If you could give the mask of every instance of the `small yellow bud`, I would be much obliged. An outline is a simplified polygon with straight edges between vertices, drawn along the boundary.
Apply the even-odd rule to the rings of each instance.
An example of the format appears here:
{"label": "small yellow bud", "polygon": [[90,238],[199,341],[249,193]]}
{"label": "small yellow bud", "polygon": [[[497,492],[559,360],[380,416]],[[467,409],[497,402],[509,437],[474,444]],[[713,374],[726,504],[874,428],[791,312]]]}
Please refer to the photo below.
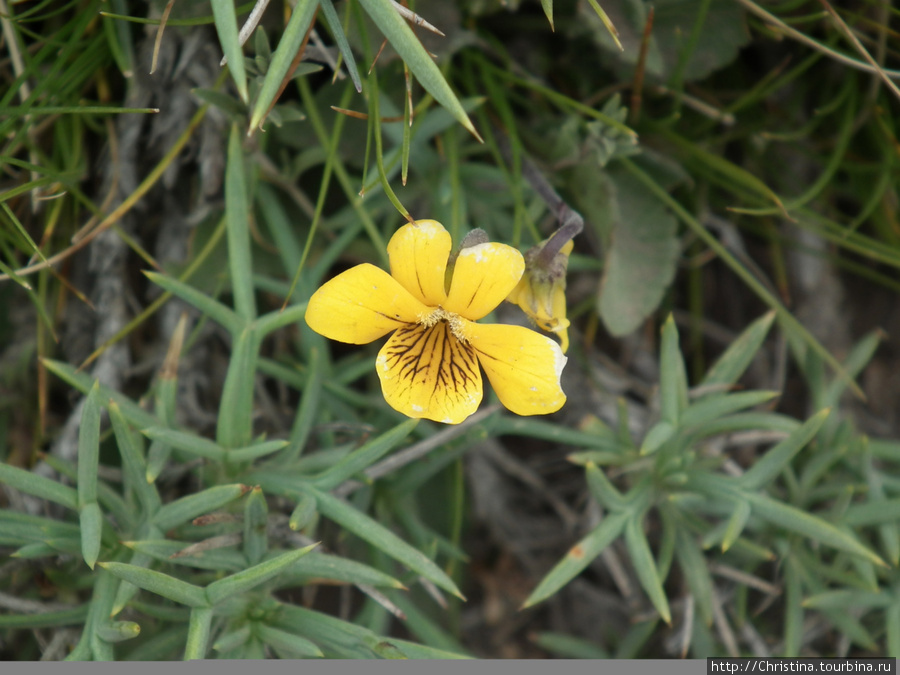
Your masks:
{"label": "small yellow bud", "polygon": [[540,329],[557,334],[560,338],[562,351],[566,353],[569,343],[567,332],[570,323],[566,317],[566,300],[565,293],[567,264],[575,243],[571,240],[565,243],[549,262],[544,261],[541,253],[552,237],[531,248],[525,255],[526,266],[525,271],[518,284],[506,299],[518,305]]}

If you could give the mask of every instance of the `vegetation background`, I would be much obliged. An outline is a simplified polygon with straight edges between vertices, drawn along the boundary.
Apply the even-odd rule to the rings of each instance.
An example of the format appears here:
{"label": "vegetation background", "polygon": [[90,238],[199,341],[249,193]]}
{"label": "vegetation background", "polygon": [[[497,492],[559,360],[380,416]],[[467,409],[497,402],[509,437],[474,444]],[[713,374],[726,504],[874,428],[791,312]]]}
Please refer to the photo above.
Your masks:
{"label": "vegetation background", "polygon": [[[0,654],[4,659],[684,657],[719,655],[900,655],[900,436],[898,156],[898,11],[888,0],[754,2],[750,0],[475,0],[403,2],[364,0],[278,2],[81,0],[0,0],[0,274]],[[458,241],[471,227],[525,250],[559,227],[560,202],[584,219],[567,277],[571,346],[563,383],[569,403],[549,418],[517,418],[492,403],[457,428],[405,420],[385,405],[372,367],[376,348],[329,344],[301,322],[307,298],[321,282],[359,261],[385,265],[385,243],[407,215],[441,221]],[[497,319],[522,323],[521,312],[505,304]],[[241,48],[238,29],[257,25]]]}

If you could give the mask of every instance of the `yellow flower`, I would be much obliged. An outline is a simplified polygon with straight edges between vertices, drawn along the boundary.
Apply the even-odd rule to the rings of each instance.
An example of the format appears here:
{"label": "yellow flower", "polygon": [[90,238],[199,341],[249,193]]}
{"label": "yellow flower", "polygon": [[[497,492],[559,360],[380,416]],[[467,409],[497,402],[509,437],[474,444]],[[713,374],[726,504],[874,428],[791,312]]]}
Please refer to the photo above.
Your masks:
{"label": "yellow flower", "polygon": [[369,264],[361,264],[339,275],[319,288],[310,299],[305,317],[310,328],[332,340],[362,345],[394,332],[377,356],[376,367],[387,404],[408,416],[453,424],[460,423],[477,410],[483,395],[481,364],[502,404],[519,415],[547,414],[559,410],[567,399],[560,386],[560,376],[567,359],[554,341],[520,325],[475,324],[503,301],[518,282],[526,265],[520,252],[505,244],[485,242],[460,250],[449,283],[445,285],[445,274],[451,249],[451,237],[441,224],[429,219],[402,226],[388,244],[391,274]]}
{"label": "yellow flower", "polygon": [[559,335],[563,353],[567,351],[569,343],[567,331],[570,323],[566,316],[566,274],[569,256],[573,250],[574,244],[572,240],[567,241],[549,261],[543,261],[542,251],[551,239],[546,239],[526,253],[526,269],[518,284],[506,299],[510,302],[516,304],[542,329]]}

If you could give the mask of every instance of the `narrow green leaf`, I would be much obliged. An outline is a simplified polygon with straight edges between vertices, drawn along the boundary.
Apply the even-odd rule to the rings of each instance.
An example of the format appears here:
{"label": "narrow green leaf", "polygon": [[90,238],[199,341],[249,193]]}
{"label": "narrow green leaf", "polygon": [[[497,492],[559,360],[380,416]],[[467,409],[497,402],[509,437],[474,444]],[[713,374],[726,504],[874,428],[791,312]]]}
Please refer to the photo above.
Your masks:
{"label": "narrow green leaf", "polygon": [[302,529],[313,519],[317,512],[316,508],[317,506],[316,500],[311,495],[303,495],[299,500],[289,519],[289,528],[295,531]]}
{"label": "narrow green leaf", "polygon": [[286,440],[271,440],[252,445],[245,448],[240,448],[226,451],[226,461],[234,463],[250,462],[283,449],[289,444]]}
{"label": "narrow green leaf", "polygon": [[256,128],[260,126],[277,95],[295,57],[312,23],[319,3],[314,0],[298,0],[271,60],[254,106],[247,135],[252,134]]}
{"label": "narrow green leaf", "polygon": [[236,315],[248,323],[256,319],[255,291],[252,278],[251,243],[249,228],[249,210],[247,181],[245,175],[245,158],[237,125],[232,125],[229,137],[227,159],[225,174],[225,213],[228,248],[228,260]]}
{"label": "narrow green leaf", "polygon": [[699,431],[702,437],[706,437],[746,430],[779,432],[790,434],[797,430],[801,425],[796,419],[782,414],[766,412],[747,412],[734,414],[718,419],[707,422]]}
{"label": "narrow green leaf", "polygon": [[545,14],[551,26],[551,30],[555,31],[553,16],[553,0],[541,0],[542,7]]}
{"label": "narrow green leaf", "polygon": [[774,447],[754,463],[752,467],[737,480],[738,485],[747,490],[760,490],[770,482],[790,463],[794,456],[808,444],[816,435],[830,413],[830,409],[824,409],[814,415],[798,429]]}
{"label": "narrow green leaf", "polygon": [[435,100],[449,111],[453,117],[480,141],[481,139],[468,117],[463,107],[438,67],[406,22],[398,13],[389,0],[359,0],[362,6],[409,68],[426,91],[433,96]]}
{"label": "narrow green leaf", "polygon": [[73,510],[78,510],[78,494],[75,489],[36,474],[4,463],[0,463],[0,482],[27,494],[56,503]]}
{"label": "narrow green leaf", "polygon": [[124,563],[112,562],[99,562],[99,566],[119,578],[129,582],[143,589],[179,603],[195,608],[209,606],[204,588],[183,581],[163,573]]}
{"label": "narrow green leaf", "polygon": [[630,512],[620,512],[607,515],[596,528],[569,550],[566,555],[542,580],[522,605],[522,609],[532,606],[552,596],[577,576],[608,546],[620,535],[630,517]]}
{"label": "narrow green leaf", "polygon": [[142,434],[151,440],[173,447],[196,456],[218,461],[223,461],[227,451],[212,440],[189,433],[163,427],[155,426],[141,430]]}
{"label": "narrow green leaf", "polygon": [[337,13],[331,0],[319,0],[319,5],[322,10],[324,18],[345,62],[347,70],[358,93],[362,92],[361,80],[353,54]]}
{"label": "narrow green leaf", "polygon": [[191,611],[185,648],[184,661],[205,659],[208,649],[213,612],[212,608],[200,606],[194,606]]}
{"label": "narrow green leaf", "polygon": [[93,502],[82,505],[79,515],[81,537],[81,550],[83,559],[92,570],[98,558],[101,545],[101,539],[103,520],[100,508],[97,502]]}
{"label": "narrow green leaf", "polygon": [[[233,573],[245,569],[247,565],[247,560],[243,553],[233,547],[219,547],[197,552],[192,555],[178,555],[193,542],[159,539],[147,539],[123,542],[123,544],[142,556],[148,563],[151,558],[171,564],[191,566],[201,569]],[[141,566],[147,566],[145,561]]]}
{"label": "narrow green leaf", "polygon": [[57,610],[31,614],[0,614],[0,628],[9,629],[25,629],[48,628],[71,625],[83,625],[88,613],[88,604]]}
{"label": "narrow green leaf", "polygon": [[707,626],[712,625],[713,615],[713,584],[707,561],[692,534],[684,527],[677,527],[675,552],[682,572],[687,580],[701,617]]}
{"label": "narrow green leaf", "polygon": [[729,414],[735,413],[746,408],[752,407],[771,400],[780,394],[776,391],[750,391],[731,394],[722,393],[702,398],[698,401],[690,404],[684,412],[681,421],[682,426],[700,426]]}
{"label": "narrow green leaf", "polygon": [[796,657],[800,655],[800,649],[803,642],[803,627],[805,614],[802,604],[802,589],[800,564],[793,556],[789,556],[785,565],[785,593],[784,628],[784,652],[780,656],[789,657]]}
{"label": "narrow green leaf", "polygon": [[298,481],[297,489],[315,498],[321,514],[341,525],[346,529],[445,590],[462,599],[462,594],[446,573],[421,552],[411,546],[385,527],[345,502]]}
{"label": "narrow green leaf", "polygon": [[818,609],[829,609],[845,611],[852,609],[884,609],[894,604],[895,600],[891,593],[877,592],[868,592],[856,589],[852,590],[837,590],[821,592],[806,598],[802,604],[805,608]]}
{"label": "narrow green leaf", "polygon": [[852,504],[847,510],[841,519],[842,523],[855,527],[889,523],[900,523],[900,498],[889,499],[875,500]]}
{"label": "narrow green leaf", "polygon": [[284,588],[294,585],[302,584],[315,579],[326,579],[347,584],[366,584],[372,586],[399,589],[405,589],[404,585],[397,579],[379,570],[359,562],[336,556],[314,551],[300,560],[282,575],[278,580],[277,587]]}
{"label": "narrow green leaf", "polygon": [[159,495],[155,487],[146,480],[146,462],[136,439],[132,433],[119,405],[114,401],[109,401],[108,410],[122,463],[126,488],[134,491],[141,505],[144,512],[151,515],[157,511],[161,504]]}
{"label": "narrow green leaf", "polygon": [[211,0],[212,9],[219,41],[228,62],[228,66],[241,99],[246,103],[248,99],[247,79],[244,67],[244,59],[240,41],[234,2],[230,0]]}
{"label": "narrow green leaf", "polygon": [[667,421],[663,420],[653,425],[648,431],[641,446],[640,455],[647,455],[655,453],[663,444],[669,440],[676,434],[677,430],[676,426]]}
{"label": "narrow green leaf", "polygon": [[626,507],[627,503],[626,499],[612,484],[603,472],[592,462],[588,462],[586,466],[586,474],[588,485],[592,495],[597,502],[606,508],[613,511],[620,511]]}
{"label": "narrow green leaf", "polygon": [[294,462],[303,452],[317,418],[317,413],[322,395],[323,359],[319,357],[318,350],[312,347],[310,354],[307,379],[303,390],[303,394],[291,432],[288,445],[278,457],[278,461],[283,467]]}
{"label": "narrow green leaf", "polygon": [[161,507],[151,521],[163,532],[189,521],[198,516],[215,510],[234,500],[239,498],[249,490],[247,486],[240,484],[214,486],[201,492],[183,497]]}
{"label": "narrow green leaf", "polygon": [[748,367],[759,351],[777,315],[774,311],[769,311],[762,317],[756,320],[732,343],[707,372],[700,386],[715,385],[734,385]]}
{"label": "narrow green leaf", "polygon": [[721,549],[723,553],[730,549],[740,536],[751,514],[752,510],[750,505],[747,501],[739,500],[735,502],[735,508],[728,522],[724,532],[721,545]]}
{"label": "narrow green leaf", "polygon": [[532,639],[537,646],[561,658],[576,659],[607,659],[611,658],[610,654],[599,646],[586,639],[564,633],[548,632],[537,632]]}
{"label": "narrow green leaf", "polygon": [[307,639],[300,636],[259,622],[255,627],[255,631],[258,637],[265,643],[278,650],[282,650],[303,657],[324,657],[323,653],[316,644]]}
{"label": "narrow green leaf", "polygon": [[216,440],[222,446],[228,448],[238,448],[247,446],[251,443],[254,386],[260,341],[255,328],[247,328],[235,337],[230,361],[222,393],[217,424]]}
{"label": "narrow green leaf", "polygon": [[237,629],[224,634],[219,637],[213,645],[213,649],[222,653],[229,652],[245,644],[251,636],[251,629],[247,624]]}
{"label": "narrow green leaf", "polygon": [[288,552],[260,563],[249,568],[220,580],[213,582],[206,587],[206,595],[210,604],[215,605],[232,596],[246,591],[266,582],[284,571],[316,547],[318,543],[297,550]]}
{"label": "narrow green leaf", "polygon": [[[391,637],[386,639],[390,642],[382,642],[379,644],[390,644],[402,652],[403,658],[421,660],[447,660],[470,659],[475,658],[469,655],[417,643],[410,641]],[[384,658],[384,653],[379,651],[376,646],[375,652]]]}
{"label": "narrow green leaf", "polygon": [[250,492],[245,502],[244,519],[243,550],[249,564],[254,566],[261,561],[268,549],[267,527],[268,519],[268,509],[265,497],[261,488],[255,487]]}
{"label": "narrow green leaf", "polygon": [[643,531],[642,519],[631,514],[625,525],[624,532],[625,543],[631,557],[633,566],[638,579],[654,606],[666,623],[671,623],[671,614],[668,603],[649,544]]}
{"label": "narrow green leaf", "polygon": [[408,419],[379,436],[368,442],[326,471],[311,480],[311,484],[319,490],[328,491],[367,468],[394,448],[407,437],[418,424],[419,419]]}
{"label": "narrow green leaf", "polygon": [[165,275],[148,271],[144,271],[145,276],[164,290],[173,294],[199,310],[226,328],[230,333],[235,334],[240,332],[246,324],[238,314],[223,304],[179,280]]}
{"label": "narrow green leaf", "polygon": [[[849,378],[855,378],[865,367],[870,361],[881,342],[885,337],[883,332],[878,329],[869,333],[853,347],[843,364]],[[828,385],[823,396],[823,401],[826,406],[837,406],[841,396],[847,388],[847,379],[837,378]]]}
{"label": "narrow green leaf", "polygon": [[683,358],[680,351],[678,331],[673,318],[670,314],[664,323],[661,333],[660,362],[660,403],[662,420],[668,422],[674,426],[678,426],[681,415],[687,406],[688,398],[687,378]]}
{"label": "narrow green leaf", "polygon": [[745,497],[750,503],[754,513],[760,517],[783,528],[836,548],[862,557],[882,567],[888,566],[881,558],[854,538],[824,520],[804,511],[757,493],[747,493]]}
{"label": "narrow green leaf", "polygon": [[141,630],[140,625],[131,621],[113,621],[100,624],[98,628],[98,635],[101,640],[110,643],[115,643],[135,638],[140,634]]}
{"label": "narrow green leaf", "polygon": [[900,604],[895,597],[895,601],[890,607],[885,610],[885,630],[887,637],[887,653],[890,658],[900,658]]}
{"label": "narrow green leaf", "polygon": [[78,500],[81,506],[97,502],[97,486],[99,462],[99,443],[101,407],[99,381],[94,383],[84,403],[80,422],[78,448],[77,480]]}

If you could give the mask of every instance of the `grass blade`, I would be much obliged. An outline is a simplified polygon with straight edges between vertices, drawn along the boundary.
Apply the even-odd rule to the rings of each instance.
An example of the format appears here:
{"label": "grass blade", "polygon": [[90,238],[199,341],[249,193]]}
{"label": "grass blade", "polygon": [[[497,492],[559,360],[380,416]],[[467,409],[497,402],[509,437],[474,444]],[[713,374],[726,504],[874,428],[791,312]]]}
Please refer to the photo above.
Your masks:
{"label": "grass blade", "polygon": [[356,63],[353,54],[337,13],[331,0],[319,0],[319,5],[322,10],[324,18],[345,62],[347,70],[358,93],[362,93],[362,86],[360,77]]}
{"label": "grass blade", "polygon": [[206,595],[210,604],[215,605],[234,595],[246,591],[266,582],[281,573],[315,548],[319,544],[314,544],[297,550],[288,552],[258,564],[220,580],[213,582],[206,587]]}
{"label": "grass blade", "polygon": [[734,385],[750,364],[760,349],[774,321],[776,315],[774,311],[770,311],[755,321],[735,340],[731,344],[708,371],[702,381],[700,386],[713,385]]}
{"label": "grass blade", "polygon": [[642,518],[630,514],[625,526],[624,531],[625,543],[631,557],[634,568],[642,587],[661,616],[667,623],[671,623],[671,614],[665,592],[649,544],[643,530]]}

